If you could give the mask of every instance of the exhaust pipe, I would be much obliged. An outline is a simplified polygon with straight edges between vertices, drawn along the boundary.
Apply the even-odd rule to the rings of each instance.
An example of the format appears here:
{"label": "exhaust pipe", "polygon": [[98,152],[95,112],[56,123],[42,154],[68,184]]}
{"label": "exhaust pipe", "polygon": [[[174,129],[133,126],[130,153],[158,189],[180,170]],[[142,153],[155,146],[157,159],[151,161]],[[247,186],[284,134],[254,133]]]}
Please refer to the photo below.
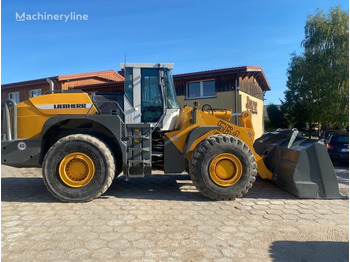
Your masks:
{"label": "exhaust pipe", "polygon": [[49,91],[51,94],[54,93],[54,84],[52,80],[48,78],[46,80],[49,84]]}

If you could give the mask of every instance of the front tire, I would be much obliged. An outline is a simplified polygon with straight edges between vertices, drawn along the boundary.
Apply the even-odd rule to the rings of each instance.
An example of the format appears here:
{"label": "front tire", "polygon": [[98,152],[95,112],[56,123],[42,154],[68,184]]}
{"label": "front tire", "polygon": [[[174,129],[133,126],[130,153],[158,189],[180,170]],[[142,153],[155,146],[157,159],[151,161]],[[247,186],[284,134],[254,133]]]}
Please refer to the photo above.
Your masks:
{"label": "front tire", "polygon": [[228,135],[214,135],[205,139],[197,145],[192,155],[190,165],[190,175],[193,182],[197,189],[205,196],[214,200],[232,200],[238,197],[242,197],[251,188],[257,173],[257,166],[254,155],[247,145],[241,140],[235,137]]}
{"label": "front tire", "polygon": [[105,143],[93,136],[82,134],[76,134],[64,137],[55,143],[48,151],[44,158],[42,170],[44,182],[49,191],[57,198],[64,202],[86,202],[98,197],[104,193],[110,186],[115,175],[115,161],[112,153]]}

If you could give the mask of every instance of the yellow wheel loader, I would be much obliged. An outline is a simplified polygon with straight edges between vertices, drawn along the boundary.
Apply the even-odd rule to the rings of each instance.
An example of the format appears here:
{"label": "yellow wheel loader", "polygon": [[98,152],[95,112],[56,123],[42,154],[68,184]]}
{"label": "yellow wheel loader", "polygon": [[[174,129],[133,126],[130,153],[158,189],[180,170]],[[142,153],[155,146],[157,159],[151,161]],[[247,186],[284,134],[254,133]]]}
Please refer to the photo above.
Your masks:
{"label": "yellow wheel loader", "polygon": [[[266,134],[255,140],[250,111],[239,114],[232,113],[230,109],[214,110],[209,105],[199,108],[198,102],[193,106],[180,109],[177,101],[171,72],[174,64],[137,64],[130,63],[120,65],[125,73],[124,93],[86,93],[75,90],[62,91],[31,98],[17,105],[13,100],[2,101],[2,164],[18,167],[41,167],[44,181],[49,191],[59,200],[69,202],[82,202],[89,201],[103,194],[110,186],[114,177],[124,174],[127,178],[142,177],[156,169],[169,173],[180,173],[187,170],[196,188],[204,195],[213,200],[229,200],[241,197],[251,188],[258,173],[261,178],[272,180],[282,188],[301,198],[343,198],[339,192],[337,179],[331,162],[324,147],[320,144],[297,136],[297,131],[283,131]],[[241,125],[235,125],[230,122],[231,117],[239,117]]]}

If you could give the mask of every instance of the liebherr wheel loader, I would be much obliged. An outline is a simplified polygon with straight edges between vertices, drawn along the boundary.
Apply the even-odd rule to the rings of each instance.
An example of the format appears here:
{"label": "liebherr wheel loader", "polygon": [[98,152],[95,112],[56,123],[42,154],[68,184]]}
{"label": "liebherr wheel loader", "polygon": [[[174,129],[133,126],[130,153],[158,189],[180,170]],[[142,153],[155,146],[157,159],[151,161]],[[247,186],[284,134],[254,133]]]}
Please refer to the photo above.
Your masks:
{"label": "liebherr wheel loader", "polygon": [[331,162],[324,147],[310,140],[297,137],[296,132],[286,131],[265,134],[254,142],[254,131],[249,110],[239,114],[241,126],[230,123],[231,116],[238,117],[231,109],[213,110],[210,106],[200,109],[197,102],[193,107],[180,108],[176,98],[171,72],[174,64],[137,64],[129,63],[120,65],[125,73],[124,93],[88,93],[68,90],[34,97],[17,105],[13,100],[2,101],[2,164],[17,167],[42,167],[43,179],[49,191],[59,200],[69,202],[85,202],[100,196],[108,189],[115,177],[123,173],[127,179],[144,176],[151,173],[153,169],[159,169],[167,173],[180,173],[187,170],[196,188],[204,195],[213,200],[229,200],[244,196],[252,186],[258,173],[261,178],[272,180],[282,188],[301,198],[343,198],[339,192],[337,179]]}

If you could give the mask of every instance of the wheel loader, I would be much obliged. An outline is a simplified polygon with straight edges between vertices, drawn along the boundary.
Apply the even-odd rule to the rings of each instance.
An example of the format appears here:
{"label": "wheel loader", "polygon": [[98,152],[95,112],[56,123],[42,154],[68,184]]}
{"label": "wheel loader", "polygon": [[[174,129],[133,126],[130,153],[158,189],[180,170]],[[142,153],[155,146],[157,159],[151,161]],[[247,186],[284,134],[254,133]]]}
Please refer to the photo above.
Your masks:
{"label": "wheel loader", "polygon": [[[186,170],[200,193],[213,200],[232,200],[247,193],[254,183],[257,173],[261,178],[274,181],[280,187],[301,198],[343,198],[339,192],[337,179],[331,162],[324,147],[314,141],[298,137],[296,131],[283,131],[265,134],[256,140],[251,118],[251,112],[233,113],[231,109],[213,109],[208,105],[201,109],[196,101],[193,107],[180,108],[177,100],[172,77],[173,64],[158,63],[154,64],[129,63],[120,65],[125,74],[124,93],[87,93],[75,90],[58,91],[35,97],[17,104],[12,100],[2,101],[2,164],[17,167],[42,167],[43,180],[51,194],[63,202],[86,202],[98,197],[106,192],[115,177],[123,174],[128,179],[143,177],[156,169],[169,173],[180,173]],[[236,126],[229,121],[233,117],[238,117],[241,124]]]}

